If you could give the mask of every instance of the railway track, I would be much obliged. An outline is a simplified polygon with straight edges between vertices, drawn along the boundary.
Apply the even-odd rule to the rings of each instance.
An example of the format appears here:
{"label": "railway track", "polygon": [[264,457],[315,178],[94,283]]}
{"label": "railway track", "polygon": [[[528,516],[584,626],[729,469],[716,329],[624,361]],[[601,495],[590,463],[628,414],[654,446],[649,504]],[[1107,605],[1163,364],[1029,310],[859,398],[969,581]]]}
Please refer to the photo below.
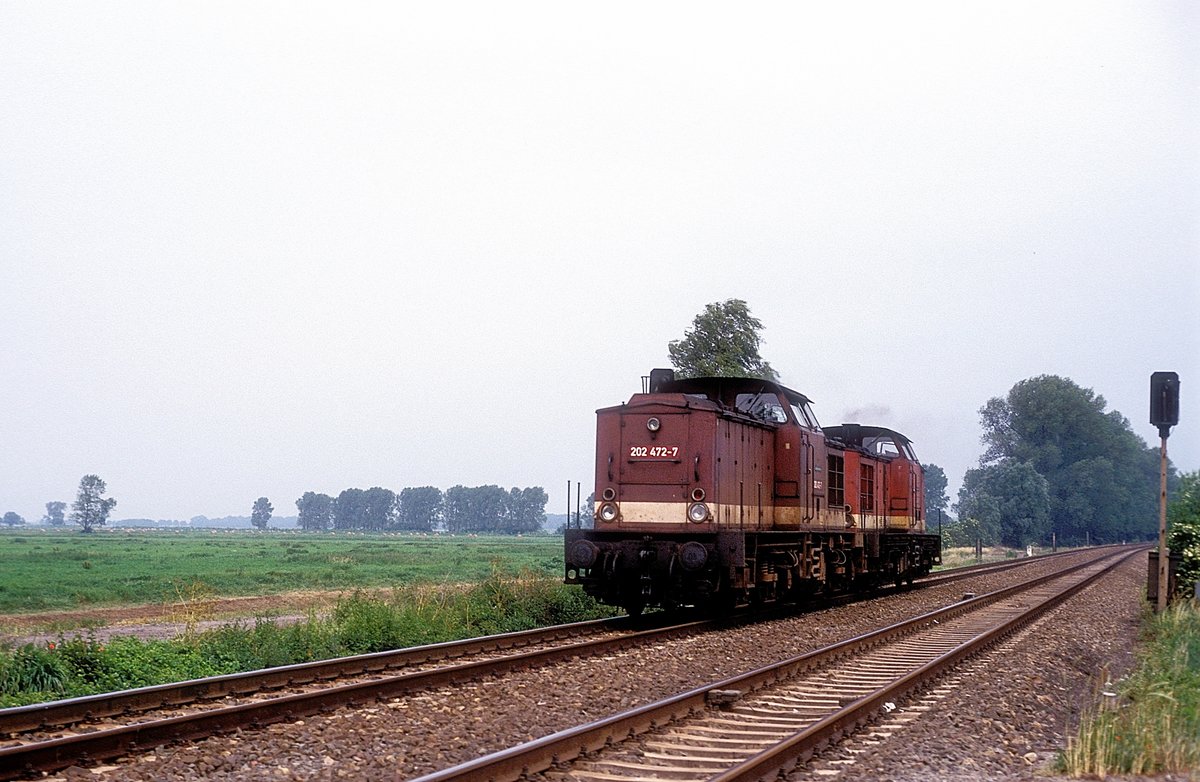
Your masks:
{"label": "railway track", "polygon": [[[34,771],[52,771],[83,762],[109,759],[157,745],[289,720],[324,711],[405,695],[439,686],[552,663],[567,658],[608,653],[632,646],[778,616],[776,611],[719,620],[698,620],[655,626],[652,622],[669,618],[654,614],[634,622],[624,617],[303,664],[121,692],[0,710],[0,777],[9,778]],[[913,589],[1017,567],[1044,557],[942,572],[923,580]]]}
{"label": "railway track", "polygon": [[1108,553],[1099,559],[956,604],[789,660],[509,749],[420,778],[417,782],[506,781],[542,774],[557,782],[615,782],[653,779],[742,781],[775,778],[831,743],[886,715],[908,696],[926,688],[948,670],[1022,628],[1141,550]]}
{"label": "railway track", "polygon": [[316,713],[404,695],[475,678],[538,666],[577,656],[601,654],[641,643],[650,643],[715,627],[716,621],[704,620],[655,626],[622,617],[310,663],[15,708],[0,711],[0,778],[11,778],[25,773],[57,770],[84,761],[108,759],[169,742],[200,738],[250,727],[259,727]]}

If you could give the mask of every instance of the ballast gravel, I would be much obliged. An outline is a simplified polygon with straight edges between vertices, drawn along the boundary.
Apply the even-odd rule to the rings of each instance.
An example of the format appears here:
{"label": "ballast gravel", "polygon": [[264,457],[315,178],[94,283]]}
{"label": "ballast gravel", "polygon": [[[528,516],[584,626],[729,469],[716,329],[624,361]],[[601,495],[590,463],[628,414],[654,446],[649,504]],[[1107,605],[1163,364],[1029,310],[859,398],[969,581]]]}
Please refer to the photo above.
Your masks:
{"label": "ballast gravel", "polygon": [[[121,780],[406,780],[808,651],[959,601],[964,592],[984,593],[1031,578],[1061,564],[1062,560],[916,591],[744,627],[663,642],[607,656],[592,657],[389,700],[181,746],[165,746],[109,764],[58,772],[57,779]],[[887,716],[903,727],[874,729],[891,737],[858,739],[792,773],[791,780],[843,778],[857,780],[997,779],[1028,780],[1043,774],[1085,706],[1093,702],[1106,679],[1118,677],[1131,663],[1144,601],[1145,558],[1138,556],[1056,610],[1052,614],[954,674],[938,688]]]}

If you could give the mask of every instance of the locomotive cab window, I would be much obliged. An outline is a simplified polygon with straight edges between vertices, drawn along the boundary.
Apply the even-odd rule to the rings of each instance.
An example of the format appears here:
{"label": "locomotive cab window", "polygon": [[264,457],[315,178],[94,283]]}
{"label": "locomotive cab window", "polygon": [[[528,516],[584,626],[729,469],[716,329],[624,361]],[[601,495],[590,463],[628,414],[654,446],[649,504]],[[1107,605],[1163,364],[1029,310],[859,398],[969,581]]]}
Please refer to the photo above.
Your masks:
{"label": "locomotive cab window", "polygon": [[799,404],[793,402],[790,406],[796,422],[802,426],[812,429],[819,428],[811,409],[807,405]]}
{"label": "locomotive cab window", "polygon": [[787,417],[783,407],[776,395],[763,392],[754,394],[746,393],[737,394],[735,401],[735,407],[741,412],[746,413],[761,420],[772,423],[787,423]]}
{"label": "locomotive cab window", "polygon": [[863,446],[869,453],[877,456],[894,457],[901,455],[901,451],[893,439],[889,437],[869,437],[864,439]]}

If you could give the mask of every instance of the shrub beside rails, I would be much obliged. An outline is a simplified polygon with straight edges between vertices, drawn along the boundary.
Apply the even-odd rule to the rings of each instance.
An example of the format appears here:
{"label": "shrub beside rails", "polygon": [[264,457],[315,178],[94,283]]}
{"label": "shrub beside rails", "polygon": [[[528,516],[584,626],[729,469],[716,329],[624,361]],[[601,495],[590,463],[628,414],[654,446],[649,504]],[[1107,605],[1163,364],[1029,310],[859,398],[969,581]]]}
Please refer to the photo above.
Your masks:
{"label": "shrub beside rails", "polygon": [[729,610],[746,604],[804,600],[809,597],[912,581],[940,562],[940,537],[925,532],[923,470],[907,437],[887,428],[854,424],[821,428],[806,396],[776,383],[754,378],[709,377],[676,380],[671,370],[655,369],[626,404],[597,411],[597,458],[593,528],[565,530],[565,583],[582,585],[586,593],[635,615],[648,607],[698,606]]}

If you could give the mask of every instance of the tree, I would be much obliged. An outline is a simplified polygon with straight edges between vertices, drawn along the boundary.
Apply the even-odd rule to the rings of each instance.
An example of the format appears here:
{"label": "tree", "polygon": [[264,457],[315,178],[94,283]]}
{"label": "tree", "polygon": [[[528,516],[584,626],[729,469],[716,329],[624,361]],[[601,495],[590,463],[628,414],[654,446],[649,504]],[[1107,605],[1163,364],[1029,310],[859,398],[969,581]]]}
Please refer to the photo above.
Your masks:
{"label": "tree", "polygon": [[936,518],[936,511],[944,511],[948,508],[949,498],[946,492],[948,485],[948,480],[944,471],[940,466],[931,463],[922,465],[924,469],[924,485],[925,519]]}
{"label": "tree", "polygon": [[498,486],[492,485],[469,487],[458,485],[446,491],[443,504],[444,518],[447,530],[454,533],[495,533],[518,534],[540,530],[545,521],[545,507],[548,497],[542,487],[514,488],[507,492]]}
{"label": "tree", "polygon": [[84,533],[92,533],[95,527],[105,525],[111,510],[117,503],[115,499],[102,497],[107,490],[106,484],[98,475],[84,475],[81,480],[76,499],[72,506],[71,520],[81,526]]}
{"label": "tree", "polygon": [[1049,488],[1046,479],[1037,472],[1030,463],[1007,460],[966,472],[957,508],[961,518],[979,520],[981,538],[988,542],[996,540],[1009,547],[1022,547],[1031,543],[1040,543],[1049,539]]}
{"label": "tree", "polygon": [[334,501],[333,506],[333,526],[335,530],[352,530],[365,528],[366,510],[366,494],[363,489],[349,488],[342,491]]}
{"label": "tree", "polygon": [[271,517],[273,511],[273,507],[267,497],[260,497],[254,502],[251,515],[251,522],[254,527],[262,530],[266,529],[268,523]]}
{"label": "tree", "polygon": [[[980,411],[985,451],[980,461],[983,466],[1008,460],[1028,464],[1048,481],[1049,511],[1061,542],[1113,542],[1154,537],[1157,527],[1158,452],[1134,433],[1128,421],[1117,411],[1107,412],[1104,398],[1064,377],[1044,375],[1016,383],[1004,398],[991,398]],[[1168,481],[1171,488],[1179,481],[1171,468]]]}
{"label": "tree", "polygon": [[955,508],[958,519],[952,534],[948,535],[944,532],[944,537],[953,541],[949,545],[973,545],[977,542],[990,544],[998,540],[1001,517],[998,500],[985,493],[965,493],[960,488],[960,498]]}
{"label": "tree", "polygon": [[395,526],[397,507],[397,497],[392,490],[379,487],[372,487],[364,492],[362,496],[362,511],[361,528],[373,531],[381,531],[391,529]]}
{"label": "tree", "polygon": [[751,315],[747,303],[739,299],[729,299],[724,302],[708,304],[704,312],[695,316],[691,329],[686,331],[682,340],[672,340],[667,347],[670,359],[679,377],[728,376],[746,376],[778,381],[778,374],[759,354],[762,323]]}
{"label": "tree", "polygon": [[41,520],[43,524],[48,524],[52,526],[59,527],[65,525],[65,513],[67,506],[66,502],[58,501],[46,502],[46,514]]}
{"label": "tree", "polygon": [[545,521],[545,506],[548,500],[546,492],[540,487],[529,487],[522,489],[513,486],[508,495],[503,520],[499,531],[511,534],[520,534],[540,531]]}
{"label": "tree", "polygon": [[401,491],[398,500],[397,520],[396,525],[398,529],[416,531],[432,531],[441,520],[443,497],[441,489],[428,487],[405,488]]}
{"label": "tree", "polygon": [[2,520],[5,525],[11,526],[18,526],[26,524],[25,519],[15,512],[11,511],[5,513]]}
{"label": "tree", "polygon": [[328,495],[311,492],[307,492],[295,502],[299,512],[298,519],[298,524],[301,529],[308,531],[325,531],[331,526],[333,519],[333,511],[334,499]]}

